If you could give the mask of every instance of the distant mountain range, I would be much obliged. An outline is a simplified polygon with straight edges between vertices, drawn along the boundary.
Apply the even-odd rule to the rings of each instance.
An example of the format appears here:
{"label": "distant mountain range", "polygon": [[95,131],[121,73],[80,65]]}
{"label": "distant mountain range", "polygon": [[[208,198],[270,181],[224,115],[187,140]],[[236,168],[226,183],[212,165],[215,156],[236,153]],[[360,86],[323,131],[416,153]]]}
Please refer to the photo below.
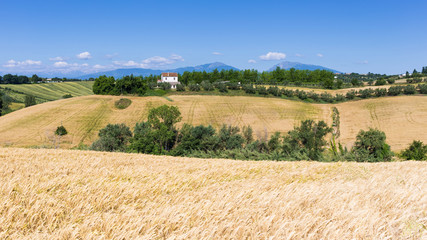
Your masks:
{"label": "distant mountain range", "polygon": [[77,78],[83,79],[96,78],[102,75],[111,76],[118,78],[128,75],[132,74],[136,76],[147,76],[151,74],[155,75],[159,75],[163,72],[174,72],[182,74],[186,71],[203,71],[210,72],[216,69],[219,71],[224,70],[229,70],[231,69],[236,70],[240,69],[218,62],[213,62],[215,63],[210,63],[193,67],[185,67],[173,69],[159,70],[148,69],[140,68],[134,68],[118,69],[105,72],[101,72],[90,74],[84,75]]}
{"label": "distant mountain range", "polygon": [[326,70],[331,71],[335,73],[343,73],[336,70],[332,69],[317,65],[305,64],[297,62],[293,62],[285,61],[283,62],[282,62],[273,66],[273,67],[269,69],[269,71],[273,71],[274,70],[278,67],[288,70],[292,68],[294,68],[298,70]]}
{"label": "distant mountain range", "polygon": [[[159,75],[163,72],[176,72],[181,74],[187,71],[202,71],[211,72],[215,69],[222,70],[239,70],[238,68],[219,62],[213,62],[215,63],[210,63],[196,66],[192,67],[192,66],[173,69],[157,70],[152,69],[136,68],[127,68],[117,69],[109,71],[86,74],[82,72],[78,71],[70,72],[65,74],[63,73],[54,72],[36,73],[41,77],[62,77],[83,79],[96,78],[102,75],[111,76],[116,78],[120,78],[124,76],[132,74],[136,76],[147,76],[151,74],[155,75]],[[295,62],[285,61],[275,65],[267,71],[275,70],[277,66],[278,67],[286,69],[294,68],[300,70],[314,70],[318,69],[331,71],[335,73],[341,73],[339,71],[321,66],[315,65],[306,64]],[[20,73],[23,75],[31,76],[35,73]],[[0,75],[6,74],[5,72]]]}

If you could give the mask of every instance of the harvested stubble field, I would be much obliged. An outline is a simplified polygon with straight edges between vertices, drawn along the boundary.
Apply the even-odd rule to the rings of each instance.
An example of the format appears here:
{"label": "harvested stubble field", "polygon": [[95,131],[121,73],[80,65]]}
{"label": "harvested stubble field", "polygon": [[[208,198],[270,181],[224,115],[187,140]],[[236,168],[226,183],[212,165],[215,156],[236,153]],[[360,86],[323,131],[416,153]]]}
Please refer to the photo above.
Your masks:
{"label": "harvested stubble field", "polygon": [[427,181],[425,177],[427,166],[426,162],[360,163],[278,162],[261,162],[214,159],[197,159],[133,154],[59,150],[0,148],[0,238],[13,239],[261,239],[422,239],[427,237]]}
{"label": "harvested stubble field", "polygon": [[331,124],[331,108],[335,106],[339,109],[341,120],[341,136],[339,141],[349,147],[353,144],[359,130],[366,130],[370,127],[377,128],[385,132],[387,136],[387,141],[395,152],[405,148],[414,140],[420,140],[427,143],[427,134],[423,134],[427,128],[427,96],[409,96],[389,97],[348,102],[337,104],[313,104],[276,98],[249,97],[209,96],[192,95],[188,96],[169,96],[170,101],[162,97],[126,97],[132,100],[132,104],[126,109],[117,109],[114,104],[121,96],[98,96],[94,95],[60,100],[41,104],[20,110],[0,117],[0,145],[5,146],[23,147],[34,146],[52,146],[54,130],[62,123],[70,133],[61,140],[61,148],[77,147],[80,143],[90,144],[97,139],[98,131],[103,128],[109,123],[124,123],[132,129],[136,122],[145,121],[150,108],[159,106],[163,104],[174,105],[180,109],[183,117],[182,123],[212,125],[218,128],[223,124],[242,126],[249,125],[253,127],[256,139],[277,131],[285,133],[305,119],[324,120]]}

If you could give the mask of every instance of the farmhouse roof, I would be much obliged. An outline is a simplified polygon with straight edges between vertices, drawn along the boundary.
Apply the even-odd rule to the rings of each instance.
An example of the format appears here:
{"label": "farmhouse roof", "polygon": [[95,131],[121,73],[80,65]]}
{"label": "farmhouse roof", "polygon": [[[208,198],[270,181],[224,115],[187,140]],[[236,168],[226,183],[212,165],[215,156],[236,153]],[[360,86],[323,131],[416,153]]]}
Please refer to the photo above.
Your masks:
{"label": "farmhouse roof", "polygon": [[162,73],[161,76],[164,77],[178,77],[178,73],[166,72],[168,73]]}

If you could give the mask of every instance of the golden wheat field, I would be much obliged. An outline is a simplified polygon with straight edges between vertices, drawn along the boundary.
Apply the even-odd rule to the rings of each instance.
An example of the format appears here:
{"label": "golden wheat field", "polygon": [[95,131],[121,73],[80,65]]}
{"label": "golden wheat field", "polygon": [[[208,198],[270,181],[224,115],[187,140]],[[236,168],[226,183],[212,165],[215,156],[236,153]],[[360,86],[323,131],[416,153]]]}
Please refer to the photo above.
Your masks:
{"label": "golden wheat field", "polygon": [[422,239],[427,237],[427,180],[425,176],[427,165],[423,162],[364,163],[274,162],[241,161],[217,159],[197,159],[135,154],[91,152],[86,151],[0,148],[0,239],[9,239]]}
{"label": "golden wheat field", "polygon": [[275,98],[212,96],[201,96],[197,95],[185,96],[169,96],[172,101],[159,97],[127,97],[132,100],[132,104],[124,110],[116,109],[113,103],[121,97],[115,96],[84,96],[45,103],[23,109],[0,117],[0,145],[5,146],[25,147],[34,146],[51,146],[55,140],[53,132],[62,123],[70,133],[61,140],[61,148],[67,148],[76,147],[81,143],[90,145],[97,137],[98,131],[109,123],[124,123],[133,129],[136,122],[145,121],[150,108],[166,104],[178,106],[183,116],[182,123],[213,125],[218,128],[223,124],[227,124],[240,126],[251,125],[254,129],[255,138],[259,138],[277,131],[285,133],[305,119],[324,120],[331,124],[331,108],[335,106],[339,109],[341,120],[341,142],[349,147],[353,144],[358,131],[362,129],[366,130],[370,127],[377,128],[385,132],[387,136],[387,140],[394,150],[401,150],[414,140],[419,140],[427,142],[427,134],[422,134],[427,128],[427,96],[405,96],[371,99],[335,104],[313,104]]}

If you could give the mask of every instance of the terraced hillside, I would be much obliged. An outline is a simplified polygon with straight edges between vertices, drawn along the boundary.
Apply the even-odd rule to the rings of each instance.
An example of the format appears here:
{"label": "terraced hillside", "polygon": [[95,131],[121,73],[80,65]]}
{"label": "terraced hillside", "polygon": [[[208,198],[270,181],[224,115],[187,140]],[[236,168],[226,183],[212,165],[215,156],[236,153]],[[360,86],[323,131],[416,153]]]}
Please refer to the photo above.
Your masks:
{"label": "terraced hillside", "polygon": [[343,163],[247,161],[183,158],[137,154],[109,153],[63,150],[0,148],[0,202],[1,208],[0,239],[425,239],[427,235],[427,182],[425,176],[427,164],[413,161],[385,163]]}
{"label": "terraced hillside", "polygon": [[403,96],[372,99],[336,104],[315,104],[272,98],[245,97],[207,96],[192,95],[188,96],[169,96],[170,101],[161,97],[129,97],[133,102],[128,108],[121,110],[114,107],[114,102],[121,98],[117,96],[101,96],[94,95],[60,100],[37,105],[14,112],[4,116],[0,117],[0,146],[51,146],[53,141],[53,131],[62,123],[70,133],[62,139],[62,148],[77,147],[80,143],[91,144],[97,137],[98,131],[109,123],[124,123],[132,128],[138,122],[146,120],[149,109],[164,104],[168,104],[178,106],[183,116],[183,123],[212,125],[216,127],[226,124],[242,126],[251,125],[254,129],[255,137],[262,137],[277,131],[284,133],[290,130],[302,120],[307,119],[324,120],[331,124],[331,107],[336,106],[341,114],[341,136],[340,141],[346,145],[351,147],[359,130],[371,127],[380,129],[387,134],[387,140],[394,150],[404,149],[413,140],[419,140],[427,142],[427,134],[423,134],[427,128],[427,96]]}
{"label": "terraced hillside", "polygon": [[66,94],[70,94],[74,97],[79,96],[93,95],[92,89],[93,81],[81,81],[79,82],[65,82],[53,83],[31,84],[0,84],[0,88],[9,88],[13,90],[8,92],[7,93],[17,100],[23,102],[25,97],[25,94],[32,95],[36,97],[37,102],[43,102],[57,100],[62,98]]}

